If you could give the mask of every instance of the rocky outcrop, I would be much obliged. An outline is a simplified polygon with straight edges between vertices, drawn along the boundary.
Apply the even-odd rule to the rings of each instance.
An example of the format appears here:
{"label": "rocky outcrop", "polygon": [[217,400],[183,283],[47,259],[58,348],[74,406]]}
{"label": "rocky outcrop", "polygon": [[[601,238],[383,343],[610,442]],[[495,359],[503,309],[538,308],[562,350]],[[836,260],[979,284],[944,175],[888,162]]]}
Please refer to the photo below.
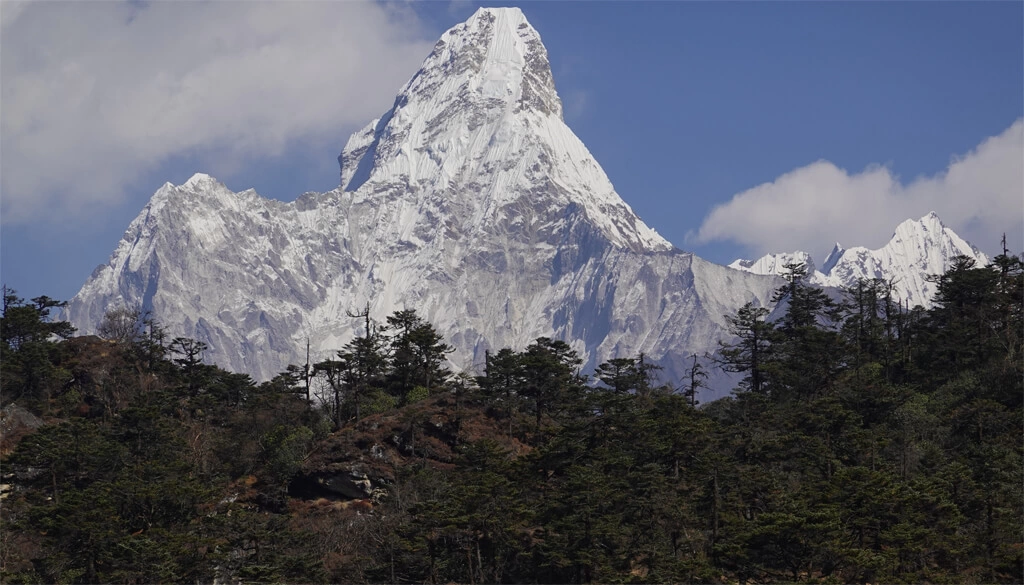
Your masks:
{"label": "rocky outcrop", "polygon": [[529,449],[525,445],[508,437],[499,420],[488,415],[480,404],[457,401],[455,395],[444,393],[396,410],[367,417],[357,424],[335,433],[317,444],[316,451],[309,456],[289,486],[289,495],[306,500],[350,501],[359,500],[372,505],[378,501],[396,481],[396,471],[414,463],[445,469],[454,468],[460,445],[489,438],[511,452],[522,453]]}
{"label": "rocky outcrop", "polygon": [[20,405],[12,403],[0,409],[0,456],[6,455],[13,451],[22,438],[30,434],[43,425],[44,421]]}

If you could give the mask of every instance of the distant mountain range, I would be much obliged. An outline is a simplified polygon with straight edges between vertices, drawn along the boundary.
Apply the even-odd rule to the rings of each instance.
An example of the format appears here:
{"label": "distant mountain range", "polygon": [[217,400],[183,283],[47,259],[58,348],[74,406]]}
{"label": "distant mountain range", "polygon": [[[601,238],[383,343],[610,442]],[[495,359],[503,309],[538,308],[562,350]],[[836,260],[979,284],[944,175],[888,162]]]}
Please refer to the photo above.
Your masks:
{"label": "distant mountain range", "polygon": [[762,275],[779,275],[785,273],[785,264],[800,263],[806,266],[810,282],[825,287],[851,287],[860,279],[882,279],[892,283],[895,297],[911,307],[918,305],[930,307],[937,285],[927,280],[926,276],[944,273],[955,256],[962,255],[974,259],[979,267],[990,263],[987,256],[943,224],[933,211],[917,220],[906,220],[898,226],[891,240],[884,246],[876,250],[859,247],[845,249],[837,242],[819,271],[810,255],[802,251],[766,255],[754,261],[739,259],[728,265],[732,268]]}
{"label": "distant mountain range", "polygon": [[[98,267],[69,305],[67,316],[82,333],[94,333],[105,312],[114,306],[137,303],[151,310],[172,335],[192,337],[209,344],[208,360],[263,381],[304,358],[308,338],[316,360],[325,358],[362,331],[361,321],[348,316],[368,307],[378,322],[397,309],[417,309],[456,349],[450,359],[456,368],[479,372],[487,349],[522,348],[541,335],[564,339],[582,355],[587,369],[613,357],[644,355],[665,368],[665,379],[680,379],[692,355],[712,350],[728,335],[726,317],[747,302],[769,306],[782,254],[722,267],[675,248],[648,226],[620,198],[597,161],[564,122],[545,47],[522,13],[516,8],[486,9],[446,32],[387,112],[351,137],[340,156],[341,186],[327,193],[306,193],[290,204],[264,198],[252,190],[235,193],[213,178],[199,173],[182,185],[163,185],[129,227],[107,264]],[[927,299],[926,272],[941,272],[954,251],[976,251],[930,216],[900,225],[892,243],[876,252],[855,248],[833,253],[815,280],[833,287],[859,275],[893,278],[915,299]]]}

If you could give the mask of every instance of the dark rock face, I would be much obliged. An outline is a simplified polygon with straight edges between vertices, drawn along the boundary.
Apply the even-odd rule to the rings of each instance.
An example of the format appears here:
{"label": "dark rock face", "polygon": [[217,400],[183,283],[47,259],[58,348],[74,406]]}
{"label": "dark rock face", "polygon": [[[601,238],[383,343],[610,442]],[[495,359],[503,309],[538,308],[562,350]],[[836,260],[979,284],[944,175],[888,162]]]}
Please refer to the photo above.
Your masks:
{"label": "dark rock face", "polygon": [[304,500],[322,500],[338,502],[362,501],[370,505],[379,502],[396,480],[395,471],[411,464],[425,465],[439,469],[452,469],[459,456],[459,446],[486,438],[495,441],[510,452],[521,453],[527,450],[526,446],[508,437],[499,420],[486,414],[479,405],[457,403],[451,394],[433,396],[397,411],[392,411],[367,417],[359,423],[325,439],[289,484],[288,494]]}
{"label": "dark rock face", "polygon": [[384,486],[378,478],[377,485],[367,474],[353,470],[333,473],[320,473],[296,476],[289,485],[288,492],[290,496],[305,499],[323,498],[333,500],[373,499]]}

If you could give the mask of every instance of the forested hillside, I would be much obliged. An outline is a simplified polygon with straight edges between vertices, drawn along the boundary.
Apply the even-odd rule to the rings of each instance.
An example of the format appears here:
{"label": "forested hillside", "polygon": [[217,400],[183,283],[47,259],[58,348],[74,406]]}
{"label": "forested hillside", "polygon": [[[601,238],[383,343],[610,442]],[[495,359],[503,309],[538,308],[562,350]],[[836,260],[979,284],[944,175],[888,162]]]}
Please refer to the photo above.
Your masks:
{"label": "forested hillside", "polygon": [[735,339],[715,353],[718,366],[743,378],[732,397],[704,405],[695,399],[707,375],[697,359],[686,380],[664,380],[643,355],[604,363],[589,379],[579,372],[580,359],[566,343],[542,337],[524,349],[490,353],[478,377],[445,369],[446,342],[412,310],[397,312],[382,324],[359,314],[363,333],[325,362],[295,366],[264,385],[203,363],[203,343],[163,335],[159,323],[132,309],[110,311],[98,337],[74,337],[69,325],[48,318],[57,301],[43,297],[26,301],[5,288],[2,323],[2,515],[0,577],[4,583],[307,582],[397,583],[618,582],[1021,583],[1023,575],[1024,272],[1020,258],[1004,254],[984,268],[963,257],[938,280],[934,309],[907,309],[890,300],[891,283],[868,280],[845,292],[842,303],[806,284],[802,267],[795,265],[774,299],[787,309],[773,322],[765,308],[748,305],[728,317]]}

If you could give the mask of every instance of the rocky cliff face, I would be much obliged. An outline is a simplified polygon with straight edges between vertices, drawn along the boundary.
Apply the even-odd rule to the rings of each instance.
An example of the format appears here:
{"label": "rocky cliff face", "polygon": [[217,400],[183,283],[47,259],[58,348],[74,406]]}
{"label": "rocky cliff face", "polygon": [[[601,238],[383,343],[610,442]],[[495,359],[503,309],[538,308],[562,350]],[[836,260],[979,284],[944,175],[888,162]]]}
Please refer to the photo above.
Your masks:
{"label": "rocky cliff face", "polygon": [[69,319],[84,333],[93,332],[107,309],[122,303],[142,303],[174,334],[209,343],[208,360],[265,380],[292,363],[303,362],[307,337],[317,358],[328,356],[360,331],[359,321],[346,316],[368,305],[378,321],[397,309],[414,308],[457,348],[451,359],[455,368],[478,369],[488,348],[523,348],[539,335],[566,339],[593,366],[609,358],[644,353],[667,367],[666,377],[680,375],[686,357],[712,348],[724,334],[724,316],[748,301],[766,305],[777,280],[711,264],[674,248],[631,211],[583,144],[564,123],[543,43],[518,9],[481,9],[470,20],[447,31],[386,113],[352,136],[341,154],[341,187],[328,193],[306,193],[290,204],[264,199],[252,190],[235,194],[210,176],[198,174],[182,185],[163,185],[131,225],[108,263],[98,268],[69,305]]}

